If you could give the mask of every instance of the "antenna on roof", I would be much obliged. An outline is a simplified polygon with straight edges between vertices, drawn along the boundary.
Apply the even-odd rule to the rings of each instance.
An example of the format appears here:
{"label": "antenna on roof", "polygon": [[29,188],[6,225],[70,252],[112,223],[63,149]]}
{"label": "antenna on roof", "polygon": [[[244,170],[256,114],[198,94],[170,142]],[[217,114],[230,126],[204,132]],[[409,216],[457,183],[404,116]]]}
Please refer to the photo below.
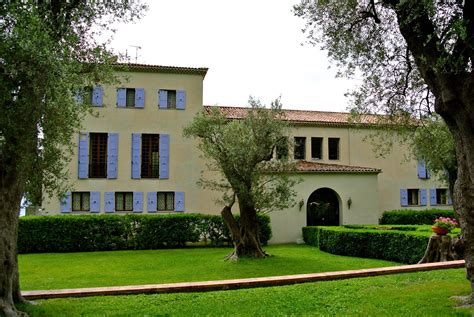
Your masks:
{"label": "antenna on roof", "polygon": [[133,45],[128,45],[131,47],[135,48],[136,53],[135,56],[135,63],[137,63],[138,57],[138,51],[142,48],[141,46]]}

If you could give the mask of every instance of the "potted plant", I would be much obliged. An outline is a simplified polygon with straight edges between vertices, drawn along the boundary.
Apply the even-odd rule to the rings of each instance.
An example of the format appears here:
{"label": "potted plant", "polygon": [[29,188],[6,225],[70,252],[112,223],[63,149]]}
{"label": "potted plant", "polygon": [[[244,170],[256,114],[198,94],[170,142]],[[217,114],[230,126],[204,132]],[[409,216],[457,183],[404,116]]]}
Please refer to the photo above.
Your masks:
{"label": "potted plant", "polygon": [[432,227],[432,231],[439,235],[445,235],[458,226],[458,222],[454,218],[446,217],[440,217],[436,219],[435,220],[434,224]]}

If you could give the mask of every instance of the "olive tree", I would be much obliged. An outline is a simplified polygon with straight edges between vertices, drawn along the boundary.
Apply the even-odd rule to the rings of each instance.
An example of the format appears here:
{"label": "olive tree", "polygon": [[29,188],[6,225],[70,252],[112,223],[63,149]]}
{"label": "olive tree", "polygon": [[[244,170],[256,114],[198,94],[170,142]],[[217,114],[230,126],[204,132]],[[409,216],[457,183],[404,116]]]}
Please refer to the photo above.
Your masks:
{"label": "olive tree", "polygon": [[144,6],[135,1],[101,1],[95,2],[75,0],[65,1],[28,0],[24,1],[3,1],[0,5],[0,204],[0,316],[14,316],[24,314],[15,309],[15,303],[23,302],[20,290],[17,253],[18,218],[22,197],[28,197],[34,201],[40,198],[42,192],[59,195],[67,188],[67,173],[65,168],[72,150],[71,139],[74,132],[78,130],[81,120],[91,107],[85,102],[79,105],[74,96],[83,88],[99,82],[110,83],[113,79],[112,70],[108,62],[112,55],[104,45],[94,40],[97,33],[107,30],[110,23],[117,20],[130,21],[139,17]]}
{"label": "olive tree", "polygon": [[[198,114],[184,131],[185,137],[193,137],[199,139],[199,147],[210,171],[217,171],[218,174],[199,181],[200,186],[223,192],[221,200],[224,207],[221,213],[226,224],[230,230],[235,249],[228,258],[233,260],[243,257],[263,258],[267,255],[263,250],[259,241],[257,216],[257,212],[266,212],[291,206],[295,204],[295,192],[291,187],[300,180],[290,176],[289,172],[293,171],[294,165],[288,161],[288,156],[283,155],[281,159],[274,159],[274,151],[278,145],[287,141],[288,126],[284,119],[279,100],[274,101],[269,109],[264,108],[259,101],[250,98],[246,115],[243,119],[230,120],[225,117],[216,106],[211,113],[202,112]],[[240,224],[236,221],[231,211],[233,205],[237,198],[240,214]]]}

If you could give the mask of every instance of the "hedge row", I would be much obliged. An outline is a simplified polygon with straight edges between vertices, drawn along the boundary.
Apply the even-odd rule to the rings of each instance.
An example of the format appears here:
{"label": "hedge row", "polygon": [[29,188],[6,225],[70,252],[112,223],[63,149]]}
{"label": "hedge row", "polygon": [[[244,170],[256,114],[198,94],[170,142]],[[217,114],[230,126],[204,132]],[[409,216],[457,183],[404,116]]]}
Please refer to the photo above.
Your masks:
{"label": "hedge row", "polygon": [[[18,243],[19,253],[64,252],[153,249],[177,247],[182,247],[188,242],[195,242],[204,241],[213,245],[228,245],[231,241],[229,231],[220,216],[196,214],[144,215],[131,215],[70,215],[21,217],[19,224]],[[270,218],[266,215],[258,215],[261,243],[266,244],[271,237]],[[236,216],[238,222],[240,217]]]}
{"label": "hedge row", "polygon": [[441,216],[446,217],[456,218],[457,217],[453,210],[448,210],[428,209],[426,210],[399,210],[385,211],[379,221],[379,224],[396,224],[431,225],[433,224],[435,219]]}
{"label": "hedge row", "polygon": [[303,237],[306,244],[317,246],[322,250],[334,254],[387,260],[410,264],[416,263],[422,258],[428,243],[431,232],[429,228],[418,228],[415,226],[384,227],[343,226],[339,227],[303,227]]}

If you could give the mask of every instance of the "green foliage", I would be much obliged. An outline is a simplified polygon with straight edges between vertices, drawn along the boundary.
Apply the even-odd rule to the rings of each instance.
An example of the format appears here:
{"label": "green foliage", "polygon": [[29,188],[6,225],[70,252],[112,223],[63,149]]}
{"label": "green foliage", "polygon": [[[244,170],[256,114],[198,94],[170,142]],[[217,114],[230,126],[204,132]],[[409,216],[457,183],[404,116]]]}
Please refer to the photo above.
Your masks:
{"label": "green foliage", "polygon": [[292,188],[299,180],[290,177],[288,172],[293,170],[294,165],[288,162],[288,157],[280,159],[273,159],[274,148],[288,136],[288,126],[284,119],[279,100],[273,102],[270,109],[265,109],[259,101],[250,98],[249,105],[245,118],[237,120],[230,120],[224,117],[216,107],[211,114],[202,112],[197,115],[189,126],[185,128],[183,133],[185,137],[193,137],[199,140],[199,148],[207,162],[209,171],[218,171],[221,179],[214,175],[206,179],[201,179],[199,184],[204,187],[223,192],[221,202],[226,205],[233,204],[234,195],[259,212],[266,212],[275,209],[283,209],[294,205],[296,194]]}
{"label": "green foliage", "polygon": [[355,226],[327,227],[307,227],[303,228],[303,236],[307,244],[317,246],[322,250],[334,254],[387,260],[411,264],[416,263],[422,258],[428,243],[429,237],[432,233],[430,227],[402,226],[371,226],[357,225]]}
{"label": "green foliage", "polygon": [[428,225],[432,225],[437,217],[447,217],[456,218],[456,215],[454,211],[450,210],[427,209],[425,210],[409,210],[406,209],[402,210],[397,210],[385,211],[379,221],[380,224],[395,224]]}
{"label": "green foliage", "polygon": [[1,22],[0,27],[0,117],[0,177],[5,190],[17,190],[20,196],[26,194],[31,202],[40,203],[42,191],[50,195],[63,193],[68,186],[66,168],[72,149],[71,136],[80,128],[82,119],[91,110],[88,104],[78,104],[74,97],[76,92],[97,83],[113,83],[112,69],[109,62],[112,54],[103,44],[96,41],[97,35],[110,30],[110,25],[117,21],[129,22],[139,18],[145,6],[136,1],[93,2],[87,1],[3,1],[0,5]]}
{"label": "green foliage", "polygon": [[[152,249],[182,247],[188,242],[208,241],[213,245],[230,244],[230,235],[220,216],[196,214],[171,214],[167,215],[68,215],[41,217],[24,217],[20,219],[19,226],[18,248],[20,253],[51,252],[66,252],[143,249]],[[261,243],[266,244],[271,237],[270,217],[262,214],[258,216]]]}

